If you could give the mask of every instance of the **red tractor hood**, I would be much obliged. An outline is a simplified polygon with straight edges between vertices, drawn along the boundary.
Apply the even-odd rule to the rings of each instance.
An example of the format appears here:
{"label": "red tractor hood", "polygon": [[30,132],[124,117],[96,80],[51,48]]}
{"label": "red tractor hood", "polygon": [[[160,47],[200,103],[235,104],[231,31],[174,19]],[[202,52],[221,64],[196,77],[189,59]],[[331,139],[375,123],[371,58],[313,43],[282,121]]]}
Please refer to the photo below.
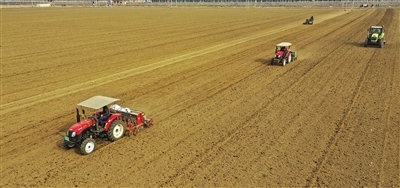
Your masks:
{"label": "red tractor hood", "polygon": [[[276,56],[280,57],[283,56],[284,52],[284,51],[281,50],[276,52]],[[292,50],[287,50],[286,53],[285,57],[288,57],[290,55],[291,51]]]}
{"label": "red tractor hood", "polygon": [[82,132],[92,125],[93,125],[93,124],[92,120],[88,119],[84,119],[86,120],[83,120],[79,122],[72,125],[69,129],[71,131],[76,132],[77,135],[81,134]]}
{"label": "red tractor hood", "polygon": [[279,57],[283,55],[284,52],[282,51],[277,51],[276,54],[276,56],[280,56]]}

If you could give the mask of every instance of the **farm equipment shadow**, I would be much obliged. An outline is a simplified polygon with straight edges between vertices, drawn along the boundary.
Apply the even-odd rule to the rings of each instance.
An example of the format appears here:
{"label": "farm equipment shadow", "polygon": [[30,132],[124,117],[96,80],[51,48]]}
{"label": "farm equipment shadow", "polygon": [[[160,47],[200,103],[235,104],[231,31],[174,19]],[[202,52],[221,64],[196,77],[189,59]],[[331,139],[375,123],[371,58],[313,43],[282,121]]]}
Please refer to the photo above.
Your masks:
{"label": "farm equipment shadow", "polygon": [[349,42],[345,43],[351,45],[355,47],[370,48],[379,48],[379,45],[369,45],[366,47],[364,47],[364,43],[363,42],[359,43],[361,42]]}
{"label": "farm equipment shadow", "polygon": [[275,66],[271,63],[271,59],[258,59],[254,61],[260,63],[261,63],[268,66]]}
{"label": "farm equipment shadow", "polygon": [[67,148],[64,146],[64,143],[62,139],[61,139],[57,141],[56,144],[58,148],[64,152],[69,150],[73,150],[75,154],[79,155],[80,154],[79,147]]}
{"label": "farm equipment shadow", "polygon": [[364,44],[365,43],[356,42],[347,42],[347,44],[357,47],[365,47],[363,46]]}

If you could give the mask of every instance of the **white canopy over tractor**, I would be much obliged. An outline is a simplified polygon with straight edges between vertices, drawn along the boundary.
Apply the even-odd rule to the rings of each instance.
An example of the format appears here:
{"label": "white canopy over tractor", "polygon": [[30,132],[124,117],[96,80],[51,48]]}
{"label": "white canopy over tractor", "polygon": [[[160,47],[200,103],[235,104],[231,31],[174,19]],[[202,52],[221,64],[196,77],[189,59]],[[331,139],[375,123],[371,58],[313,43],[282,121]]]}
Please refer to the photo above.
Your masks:
{"label": "white canopy over tractor", "polygon": [[78,106],[81,106],[94,109],[99,109],[103,107],[104,106],[106,106],[120,100],[120,99],[113,98],[109,97],[101,96],[94,96],[78,104]]}
{"label": "white canopy over tractor", "polygon": [[287,47],[293,45],[291,43],[287,42],[282,42],[278,44],[275,45],[278,47]]}

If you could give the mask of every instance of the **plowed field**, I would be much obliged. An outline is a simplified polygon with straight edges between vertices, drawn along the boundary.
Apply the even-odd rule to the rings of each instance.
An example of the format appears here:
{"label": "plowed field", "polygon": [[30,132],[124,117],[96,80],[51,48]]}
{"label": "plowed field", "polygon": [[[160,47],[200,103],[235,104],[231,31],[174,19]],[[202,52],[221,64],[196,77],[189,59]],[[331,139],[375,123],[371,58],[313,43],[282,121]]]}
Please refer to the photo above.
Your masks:
{"label": "plowed field", "polygon": [[[1,10],[1,85],[1,187],[18,186],[251,186],[295,187],[306,186],[370,186],[399,187],[400,79],[400,9],[370,9],[347,11],[340,9],[221,9],[183,8],[179,9],[131,8],[23,8]],[[155,120],[155,125],[132,137],[127,137],[115,142],[102,141],[94,153],[83,157],[75,150],[63,150],[62,141],[66,131],[75,121],[75,104],[95,95],[103,95],[122,99],[120,105],[144,111]],[[283,67],[269,64],[274,54],[274,45],[283,41],[291,42],[298,53],[298,60]],[[383,48],[363,47],[367,28],[372,25],[385,25],[387,44]],[[316,18],[314,25],[301,25],[303,21],[312,15]]]}

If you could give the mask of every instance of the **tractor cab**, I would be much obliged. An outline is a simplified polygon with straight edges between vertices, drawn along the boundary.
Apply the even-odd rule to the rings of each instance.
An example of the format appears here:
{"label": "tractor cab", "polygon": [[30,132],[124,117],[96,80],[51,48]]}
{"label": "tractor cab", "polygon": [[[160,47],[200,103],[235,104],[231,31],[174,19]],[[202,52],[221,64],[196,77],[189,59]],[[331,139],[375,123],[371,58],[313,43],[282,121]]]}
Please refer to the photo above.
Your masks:
{"label": "tractor cab", "polygon": [[371,28],[371,29],[370,33],[373,34],[375,33],[380,34],[381,33],[381,29],[379,28]]}
{"label": "tractor cab", "polygon": [[[86,119],[90,118],[96,120],[96,121],[101,120],[106,120],[110,118],[112,114],[111,113],[108,106],[114,103],[120,99],[102,96],[94,96],[78,104],[76,110],[76,114],[77,122],[80,122],[82,117],[82,119]],[[86,110],[92,111],[93,115],[88,117],[86,114]]]}
{"label": "tractor cab", "polygon": [[292,44],[287,42],[282,42],[276,45],[275,53],[277,57],[285,56],[290,54],[290,48]]}
{"label": "tractor cab", "polygon": [[379,35],[383,33],[384,29],[384,27],[382,26],[373,26],[369,29],[368,30],[369,34],[371,35],[377,33],[375,34],[379,34]]}

